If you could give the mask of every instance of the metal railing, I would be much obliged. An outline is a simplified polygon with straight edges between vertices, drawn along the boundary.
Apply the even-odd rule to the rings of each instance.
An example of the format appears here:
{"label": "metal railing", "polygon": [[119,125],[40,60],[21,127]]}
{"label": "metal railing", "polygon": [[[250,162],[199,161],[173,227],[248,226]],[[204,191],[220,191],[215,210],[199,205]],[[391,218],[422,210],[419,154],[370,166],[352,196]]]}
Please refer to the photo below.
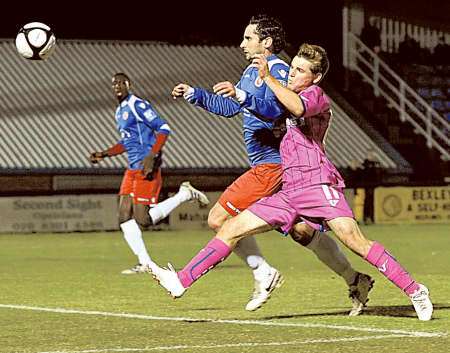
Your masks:
{"label": "metal railing", "polygon": [[374,95],[383,97],[391,107],[398,111],[399,115],[399,119],[403,122],[407,122],[413,126],[415,132],[424,136],[429,148],[435,148],[440,152],[442,160],[446,161],[450,160],[450,123],[442,116],[433,109],[430,104],[426,101],[398,75],[354,34],[347,31],[347,57],[345,61],[350,69],[360,74],[364,80],[373,87]]}
{"label": "metal railing", "polygon": [[450,44],[450,34],[444,28],[438,29],[425,26],[400,20],[396,18],[381,16],[370,16],[377,20],[380,31],[381,47],[382,51],[390,53],[394,53],[398,51],[401,42],[404,41],[407,36],[417,41],[420,47],[428,50],[433,51],[436,46],[439,42],[439,38],[443,37],[446,44]]}

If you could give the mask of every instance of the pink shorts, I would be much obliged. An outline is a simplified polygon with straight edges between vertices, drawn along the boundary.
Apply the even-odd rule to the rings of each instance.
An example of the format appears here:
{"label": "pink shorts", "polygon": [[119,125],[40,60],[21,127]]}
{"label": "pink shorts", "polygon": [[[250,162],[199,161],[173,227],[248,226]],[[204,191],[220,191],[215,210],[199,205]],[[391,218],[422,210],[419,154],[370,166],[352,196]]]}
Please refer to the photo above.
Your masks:
{"label": "pink shorts", "polygon": [[275,228],[280,228],[284,233],[288,233],[296,223],[303,221],[312,227],[317,230],[328,230],[327,221],[340,217],[349,217],[354,218],[353,213],[346,200],[342,188],[337,188],[327,185],[317,185],[307,186],[299,189],[287,190],[282,190],[271,196],[263,198],[248,208],[248,210]]}

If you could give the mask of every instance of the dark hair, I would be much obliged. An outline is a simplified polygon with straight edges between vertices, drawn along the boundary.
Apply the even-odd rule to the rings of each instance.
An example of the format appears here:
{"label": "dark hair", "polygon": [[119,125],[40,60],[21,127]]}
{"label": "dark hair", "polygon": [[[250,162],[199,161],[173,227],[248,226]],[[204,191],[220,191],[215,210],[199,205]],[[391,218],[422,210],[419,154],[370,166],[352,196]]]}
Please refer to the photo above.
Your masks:
{"label": "dark hair", "polygon": [[272,52],[276,54],[285,48],[286,42],[286,37],[284,29],[281,22],[277,18],[264,14],[260,14],[252,17],[250,20],[249,24],[252,25],[256,24],[256,32],[260,40],[270,37],[272,38],[272,45],[273,49]]}
{"label": "dark hair", "polygon": [[298,57],[302,57],[312,63],[311,70],[312,73],[315,74],[321,73],[323,78],[327,72],[329,68],[329,62],[327,53],[325,49],[317,45],[307,44],[309,43],[305,43],[301,45],[297,54]]}
{"label": "dark hair", "polygon": [[115,73],[113,77],[121,76],[125,78],[125,80],[131,83],[131,82],[130,78],[126,74],[122,72],[117,72],[119,73]]}

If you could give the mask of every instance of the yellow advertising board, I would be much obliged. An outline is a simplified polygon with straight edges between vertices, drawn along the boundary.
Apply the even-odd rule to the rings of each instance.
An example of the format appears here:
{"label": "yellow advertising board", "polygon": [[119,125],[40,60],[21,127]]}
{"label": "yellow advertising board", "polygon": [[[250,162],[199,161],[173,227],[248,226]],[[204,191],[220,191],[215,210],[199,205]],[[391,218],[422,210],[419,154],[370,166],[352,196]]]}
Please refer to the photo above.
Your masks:
{"label": "yellow advertising board", "polygon": [[450,186],[434,186],[432,187],[380,187],[375,189],[374,199],[375,223],[382,224],[409,223],[450,223]]}

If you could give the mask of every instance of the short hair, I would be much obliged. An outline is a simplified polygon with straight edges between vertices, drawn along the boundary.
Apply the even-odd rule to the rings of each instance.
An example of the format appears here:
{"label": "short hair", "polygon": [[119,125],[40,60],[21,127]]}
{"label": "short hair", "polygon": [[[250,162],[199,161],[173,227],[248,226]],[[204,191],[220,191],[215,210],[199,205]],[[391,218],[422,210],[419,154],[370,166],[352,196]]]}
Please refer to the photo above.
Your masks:
{"label": "short hair", "polygon": [[264,14],[260,14],[252,17],[250,20],[249,24],[252,25],[256,24],[256,28],[255,30],[260,40],[271,37],[273,42],[272,45],[273,49],[273,53],[277,54],[285,48],[286,44],[286,36],[285,31],[282,25],[281,21],[274,17]]}
{"label": "short hair", "polygon": [[328,71],[329,67],[329,62],[327,53],[325,49],[320,46],[306,43],[303,43],[300,47],[297,54],[298,57],[302,57],[312,63],[311,71],[314,74],[322,73],[322,79]]}
{"label": "short hair", "polygon": [[121,76],[125,78],[125,80],[131,83],[131,82],[130,78],[126,74],[122,72],[117,72],[119,73],[115,73],[113,76],[114,78],[118,76]]}

